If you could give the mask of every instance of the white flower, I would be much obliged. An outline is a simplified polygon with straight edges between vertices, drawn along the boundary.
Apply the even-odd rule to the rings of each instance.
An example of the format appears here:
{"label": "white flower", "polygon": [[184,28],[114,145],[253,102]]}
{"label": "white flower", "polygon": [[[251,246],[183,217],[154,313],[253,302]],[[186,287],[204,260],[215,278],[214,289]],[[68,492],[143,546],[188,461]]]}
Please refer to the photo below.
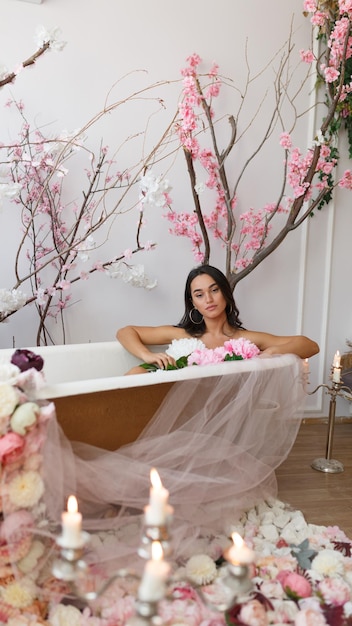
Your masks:
{"label": "white flower", "polygon": [[6,198],[12,199],[18,195],[21,189],[21,185],[18,183],[0,183],[0,207],[3,199]]}
{"label": "white flower", "polygon": [[12,416],[10,422],[12,430],[17,433],[23,436],[26,434],[27,429],[31,426],[36,423],[40,410],[39,406],[34,402],[25,402],[17,407]]}
{"label": "white flower", "polygon": [[80,611],[75,607],[70,605],[65,605],[59,604],[54,606],[50,612],[49,617],[49,622],[50,626],[80,626],[82,623],[82,615]]}
{"label": "white flower", "polygon": [[196,350],[201,350],[205,348],[204,344],[201,340],[194,338],[184,338],[182,339],[173,340],[171,344],[167,347],[166,353],[171,356],[176,360],[183,356],[187,356]]}
{"label": "white flower", "polygon": [[1,319],[1,314],[6,315],[21,308],[25,305],[27,298],[25,294],[18,290],[14,289],[11,291],[4,289],[0,289],[0,317]]}
{"label": "white flower", "polygon": [[17,566],[23,574],[27,574],[33,571],[37,565],[39,559],[44,555],[45,547],[43,543],[37,540],[34,540],[27,555],[18,562]]}
{"label": "white flower", "polygon": [[13,386],[5,382],[0,384],[0,418],[9,417],[13,412],[19,400],[17,391]]}
{"label": "white flower", "polygon": [[107,267],[106,273],[112,278],[122,278],[123,282],[130,285],[134,287],[149,289],[153,289],[157,284],[157,280],[150,280],[145,273],[144,266],[139,264],[134,266],[123,263],[120,261],[113,264],[108,268]]}
{"label": "white flower", "polygon": [[342,554],[332,549],[323,549],[316,555],[312,562],[311,568],[324,575],[332,577],[339,575],[343,575],[344,571],[344,558]]}
{"label": "white flower", "polygon": [[186,574],[190,581],[198,585],[203,585],[211,583],[215,578],[217,574],[217,570],[214,561],[207,555],[201,554],[203,555],[196,555],[190,558],[186,565]]}
{"label": "white flower", "polygon": [[203,193],[205,190],[205,184],[202,182],[197,184],[194,187],[195,190],[198,195]]}
{"label": "white flower", "polygon": [[1,588],[1,596],[4,601],[11,606],[19,609],[23,609],[32,604],[36,597],[36,585],[29,579],[22,578],[21,580],[15,581]]}
{"label": "white flower", "polygon": [[45,43],[50,42],[50,48],[56,51],[62,51],[66,44],[66,42],[58,39],[61,35],[61,29],[57,27],[50,30],[45,29],[43,25],[37,27],[35,40],[38,48],[41,48]]}
{"label": "white flower", "polygon": [[172,190],[168,180],[162,178],[162,176],[155,177],[151,172],[147,172],[140,180],[140,200],[143,205],[151,205],[157,207],[164,207],[167,202],[165,194]]}
{"label": "white flower", "polygon": [[8,486],[8,494],[12,504],[19,508],[31,508],[38,503],[44,492],[44,483],[39,473],[33,470],[29,470],[20,473],[12,479]]}

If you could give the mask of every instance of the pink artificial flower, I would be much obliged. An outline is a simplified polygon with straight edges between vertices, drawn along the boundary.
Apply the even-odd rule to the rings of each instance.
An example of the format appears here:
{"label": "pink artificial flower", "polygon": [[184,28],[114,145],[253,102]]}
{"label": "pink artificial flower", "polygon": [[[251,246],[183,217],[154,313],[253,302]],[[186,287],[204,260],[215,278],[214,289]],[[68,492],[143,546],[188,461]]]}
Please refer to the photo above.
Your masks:
{"label": "pink artificial flower", "polygon": [[24,448],[25,442],[24,438],[20,435],[13,432],[9,432],[0,438],[0,460],[2,464],[6,464],[15,462],[22,453]]}
{"label": "pink artificial flower", "polygon": [[239,614],[239,618],[240,622],[245,624],[248,626],[266,626],[269,624],[269,620],[267,614],[263,605],[257,600],[255,599],[248,602],[242,606]]}
{"label": "pink artificial flower", "polygon": [[324,72],[325,76],[325,80],[327,83],[331,83],[336,81],[338,78],[340,74],[340,73],[336,68],[332,67],[328,66],[330,67],[325,68]]}
{"label": "pink artificial flower", "polygon": [[327,623],[323,615],[320,611],[313,609],[308,609],[304,610],[301,610],[296,614],[294,624],[296,626],[325,626]]}
{"label": "pink artificial flower", "polygon": [[287,594],[296,598],[304,598],[312,596],[312,589],[311,585],[307,579],[303,576],[294,572],[283,570],[278,573],[277,578],[281,584]]}
{"label": "pink artificial flower", "polygon": [[290,134],[286,132],[285,132],[280,135],[280,145],[284,148],[288,150],[292,147],[292,142]]}
{"label": "pink artificial flower", "polygon": [[227,354],[240,356],[244,359],[249,359],[258,356],[260,352],[259,348],[255,344],[251,342],[245,338],[241,337],[238,339],[230,339],[224,343],[224,347],[227,353]]}
{"label": "pink artificial flower", "polygon": [[18,537],[30,533],[32,528],[34,524],[34,519],[32,514],[28,510],[20,509],[22,510],[15,511],[6,516],[0,527],[0,540],[9,542]]}
{"label": "pink artificial flower", "polygon": [[330,605],[337,606],[341,606],[350,600],[351,592],[350,586],[343,580],[338,578],[324,578],[318,585],[318,590],[322,595],[325,603]]}
{"label": "pink artificial flower", "polygon": [[312,51],[308,49],[309,50],[302,50],[304,49],[300,50],[300,56],[302,61],[306,63],[310,64],[315,61],[315,57]]}
{"label": "pink artificial flower", "polygon": [[313,13],[316,11],[317,7],[317,0],[304,0],[304,2],[303,6],[304,10],[309,12]]}
{"label": "pink artificial flower", "polygon": [[352,173],[350,170],[346,170],[343,175],[343,176],[339,182],[338,185],[339,187],[349,189],[347,190],[352,190]]}

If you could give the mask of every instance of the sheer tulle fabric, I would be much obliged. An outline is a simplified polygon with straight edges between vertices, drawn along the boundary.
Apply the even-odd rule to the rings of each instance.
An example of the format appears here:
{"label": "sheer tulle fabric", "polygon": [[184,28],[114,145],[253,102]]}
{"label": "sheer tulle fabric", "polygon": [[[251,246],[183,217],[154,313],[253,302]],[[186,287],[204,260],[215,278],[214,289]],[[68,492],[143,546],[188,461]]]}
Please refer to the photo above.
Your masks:
{"label": "sheer tulle fabric", "polygon": [[[253,363],[236,362],[207,367],[208,377],[176,382],[151,421],[137,441],[114,452],[109,452],[84,444],[67,442],[55,420],[51,423],[45,451],[46,505],[50,520],[59,522],[66,498],[71,493],[76,494],[86,529],[91,532],[103,529],[115,531],[116,541],[104,554],[102,549],[94,558],[99,560],[112,559],[125,566],[127,557],[132,557],[139,543],[144,507],[149,500],[150,468],[155,467],[170,495],[169,501],[175,510],[171,528],[174,551],[181,557],[195,537],[230,532],[244,511],[267,497],[275,496],[277,491],[275,470],[287,456],[295,440],[302,417],[305,396],[301,360],[291,354],[278,357],[252,359]],[[122,529],[132,524],[128,543]],[[209,367],[214,367],[214,375],[209,376]],[[125,538],[119,542],[119,532]]]}

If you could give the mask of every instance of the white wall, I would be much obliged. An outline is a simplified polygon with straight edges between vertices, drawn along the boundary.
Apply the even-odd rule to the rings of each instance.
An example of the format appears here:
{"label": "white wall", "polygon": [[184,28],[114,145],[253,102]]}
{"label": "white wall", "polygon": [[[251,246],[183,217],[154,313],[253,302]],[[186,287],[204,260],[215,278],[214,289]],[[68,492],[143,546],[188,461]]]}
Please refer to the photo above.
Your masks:
{"label": "white wall", "polygon": [[[172,117],[180,95],[180,69],[189,55],[196,51],[208,66],[214,59],[220,66],[221,74],[230,77],[236,86],[243,88],[246,69],[244,48],[247,40],[249,65],[254,75],[268,63],[268,70],[253,84],[243,119],[244,125],[268,89],[268,104],[263,107],[263,125],[269,113],[275,62],[269,62],[286,40],[293,16],[296,60],[298,64],[298,51],[310,45],[310,23],[303,17],[301,0],[286,2],[247,0],[245,10],[233,0],[219,0],[215,5],[208,0],[179,0],[176,4],[166,0],[132,0],[126,4],[115,0],[43,0],[42,4],[13,0],[0,0],[0,62],[11,68],[34,52],[33,36],[38,23],[50,28],[60,26],[67,45],[62,53],[50,52],[39,59],[35,67],[21,73],[14,84],[0,91],[1,109],[10,95],[25,102],[28,117],[56,131],[81,127],[100,110],[110,89],[116,83],[110,98],[120,99],[133,89],[166,80],[175,82],[154,92],[165,100],[166,110],[152,119],[151,139],[156,138]],[[328,379],[330,365],[336,349],[345,350],[345,340],[352,336],[352,298],[349,277],[349,241],[352,219],[349,192],[339,191],[330,205],[287,239],[282,246],[239,285],[235,294],[243,322],[247,327],[282,334],[303,333],[315,339],[321,345],[321,353],[311,360],[311,389]],[[137,255],[132,261],[144,264],[148,274],[158,279],[158,287],[151,291],[135,289],[101,275],[95,275],[87,282],[78,282],[73,291],[75,304],[66,313],[66,342],[107,341],[113,339],[117,328],[128,323],[144,324],[177,323],[183,312],[183,285],[189,269],[195,265],[188,241],[169,236],[167,221],[155,213],[149,215],[144,237],[158,242],[156,251]],[[278,145],[278,127],[277,132],[255,168],[245,180],[241,192],[242,208],[259,207],[275,199],[280,187],[282,154]],[[125,107],[120,117],[113,115],[90,133],[88,140],[94,148],[103,134],[105,143],[118,145],[129,131],[143,130],[149,107],[141,101],[139,108]],[[12,205],[6,205],[0,215],[0,287],[12,288],[14,251],[19,237],[17,219]],[[0,325],[0,347],[34,345],[38,321],[34,307],[26,308],[13,316],[8,323]],[[117,254],[132,246],[136,214],[117,219],[107,247]],[[189,207],[189,182],[182,160],[169,172],[175,205]],[[295,141],[303,150],[310,144],[315,122],[307,115],[296,130]],[[307,415],[327,415],[328,398],[320,391],[308,399]],[[234,159],[234,168],[249,154],[261,131],[261,125],[253,128]],[[16,125],[5,113],[0,115],[0,141],[13,135]],[[238,103],[235,93],[227,93],[219,106],[228,114]],[[217,250],[210,261],[224,270],[222,251]],[[349,415],[349,405],[342,399],[338,404],[338,415]],[[309,105],[309,92],[306,88],[299,102],[303,110]],[[66,191],[68,198],[79,193],[79,176],[77,172],[76,186]],[[52,328],[55,341],[60,342],[60,328]],[[144,70],[120,82],[121,77],[135,70]],[[286,110],[286,120],[289,125],[291,112]]]}

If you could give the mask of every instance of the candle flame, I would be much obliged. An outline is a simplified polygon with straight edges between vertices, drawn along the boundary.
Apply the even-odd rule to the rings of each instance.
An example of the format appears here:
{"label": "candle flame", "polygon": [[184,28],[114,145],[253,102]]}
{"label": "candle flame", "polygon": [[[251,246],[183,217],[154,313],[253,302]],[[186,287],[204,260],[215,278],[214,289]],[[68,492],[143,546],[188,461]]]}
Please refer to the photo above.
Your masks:
{"label": "candle flame", "polygon": [[233,532],[231,536],[234,544],[235,545],[237,549],[238,548],[242,547],[244,545],[244,541],[240,535],[236,532]]}
{"label": "candle flame", "polygon": [[163,558],[163,549],[161,543],[158,541],[153,541],[152,544],[151,548],[152,560],[157,561],[161,561]]}
{"label": "candle flame", "polygon": [[71,513],[77,513],[78,511],[78,506],[76,497],[74,495],[70,495],[68,499],[67,506],[67,511]]}
{"label": "candle flame", "polygon": [[150,477],[151,483],[154,488],[159,489],[162,487],[162,483],[159,475],[156,469],[154,468],[152,468],[150,472]]}

